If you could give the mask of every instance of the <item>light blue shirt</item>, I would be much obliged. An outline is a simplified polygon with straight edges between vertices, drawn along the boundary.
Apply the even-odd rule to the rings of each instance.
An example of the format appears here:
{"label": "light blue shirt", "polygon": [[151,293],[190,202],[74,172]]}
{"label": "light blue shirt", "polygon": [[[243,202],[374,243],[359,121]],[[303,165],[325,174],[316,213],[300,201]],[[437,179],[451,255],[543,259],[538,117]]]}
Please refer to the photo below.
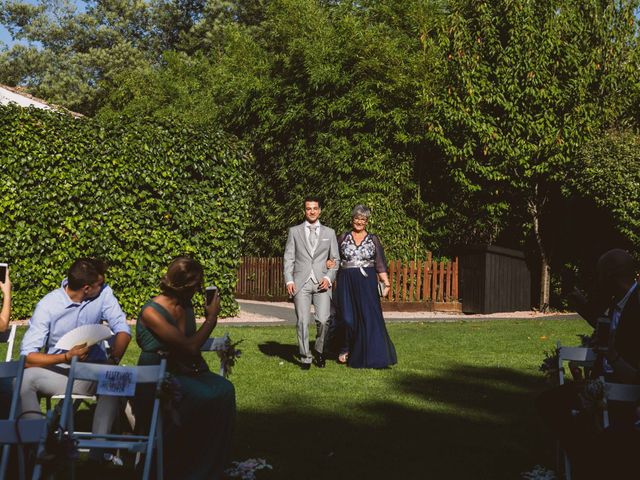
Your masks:
{"label": "light blue shirt", "polygon": [[[65,290],[67,283],[66,278],[62,283],[61,287],[51,292],[40,300],[29,322],[29,327],[23,338],[21,345],[21,354],[26,356],[30,353],[39,352],[43,347],[48,354],[58,354],[66,351],[54,348],[58,341],[63,335],[81,325],[98,324],[104,320],[115,334],[124,332],[130,335],[130,329],[126,322],[126,317],[110,287],[105,284],[98,296],[78,303],[71,300]],[[101,344],[91,346],[86,361],[99,363],[106,361],[106,354]]]}

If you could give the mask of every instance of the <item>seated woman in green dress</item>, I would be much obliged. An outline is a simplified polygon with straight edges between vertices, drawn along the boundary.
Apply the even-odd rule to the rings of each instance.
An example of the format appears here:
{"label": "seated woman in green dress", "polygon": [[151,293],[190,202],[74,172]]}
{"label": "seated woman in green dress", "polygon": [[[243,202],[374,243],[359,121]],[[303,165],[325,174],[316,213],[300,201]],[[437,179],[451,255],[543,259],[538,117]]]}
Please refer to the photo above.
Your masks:
{"label": "seated woman in green dress", "polygon": [[[161,294],[148,301],[142,308],[137,323],[137,341],[142,351],[137,365],[149,365],[158,364],[162,358],[167,358],[167,367],[172,377],[172,383],[177,390],[174,394],[175,415],[164,415],[164,473],[166,479],[220,479],[229,461],[236,408],[234,387],[228,380],[210,371],[200,353],[200,348],[217,324],[217,318],[220,308],[220,299],[217,292],[205,308],[206,316],[204,323],[197,330],[192,302],[193,295],[203,287],[203,269],[199,263],[188,257],[178,257],[170,265],[160,284]],[[137,392],[135,412],[137,427],[148,428],[153,392],[141,390]]]}

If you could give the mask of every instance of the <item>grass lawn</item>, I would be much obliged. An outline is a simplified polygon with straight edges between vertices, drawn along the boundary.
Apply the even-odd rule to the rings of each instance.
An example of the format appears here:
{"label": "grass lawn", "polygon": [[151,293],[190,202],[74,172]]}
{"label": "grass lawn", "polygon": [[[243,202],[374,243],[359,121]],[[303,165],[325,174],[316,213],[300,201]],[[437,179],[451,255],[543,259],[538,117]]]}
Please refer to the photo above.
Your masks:
{"label": "grass lawn", "polygon": [[[546,350],[551,349],[557,340],[570,345],[579,343],[576,335],[589,332],[588,324],[579,320],[526,320],[446,323],[391,323],[388,330],[396,346],[399,364],[388,370],[352,370],[330,361],[325,369],[299,370],[295,362],[297,350],[294,327],[252,327],[220,326],[215,330],[218,336],[228,330],[233,340],[243,339],[242,354],[231,377],[237,391],[238,417],[233,458],[238,461],[254,457],[265,458],[275,469],[258,471],[257,480],[286,479],[338,480],[343,479],[516,479],[537,464],[554,467],[553,443],[547,437],[533,406],[536,395],[547,387],[538,369]],[[134,365],[138,350],[133,342],[123,363]],[[93,479],[102,478],[102,472],[90,472]],[[128,472],[120,472],[118,478],[129,478]],[[211,354],[211,364],[216,367],[217,357]]]}

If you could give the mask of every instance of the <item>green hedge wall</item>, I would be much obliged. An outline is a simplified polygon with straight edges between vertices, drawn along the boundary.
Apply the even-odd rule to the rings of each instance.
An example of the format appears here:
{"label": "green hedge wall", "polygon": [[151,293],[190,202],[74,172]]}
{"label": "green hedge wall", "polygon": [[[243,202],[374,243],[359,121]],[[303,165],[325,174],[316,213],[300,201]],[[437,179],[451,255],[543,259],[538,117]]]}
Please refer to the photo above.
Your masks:
{"label": "green hedge wall", "polygon": [[14,107],[0,107],[0,260],[10,264],[14,293],[13,318],[28,318],[40,297],[58,286],[73,260],[82,256],[99,256],[110,264],[107,279],[128,316],[135,317],[144,301],[157,292],[159,279],[174,256],[184,253],[191,254],[204,264],[207,285],[213,283],[220,287],[223,300],[222,315],[237,313],[237,305],[233,298],[240,246],[248,220],[251,158],[243,145],[223,133],[176,124],[126,118],[107,121],[76,119],[64,114]]}

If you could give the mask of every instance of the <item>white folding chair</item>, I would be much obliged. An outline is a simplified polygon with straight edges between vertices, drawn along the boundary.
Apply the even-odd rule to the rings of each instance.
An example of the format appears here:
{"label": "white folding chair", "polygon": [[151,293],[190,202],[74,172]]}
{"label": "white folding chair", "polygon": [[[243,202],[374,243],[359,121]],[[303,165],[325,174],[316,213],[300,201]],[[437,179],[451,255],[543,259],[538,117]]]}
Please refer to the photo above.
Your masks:
{"label": "white folding chair", "polygon": [[108,371],[122,371],[126,368],[134,368],[136,372],[135,384],[155,384],[156,390],[160,389],[165,376],[166,360],[162,360],[159,365],[147,366],[127,367],[79,362],[75,356],[72,361],[62,407],[61,425],[71,433],[72,438],[76,440],[79,448],[118,449],[145,454],[145,462],[143,474],[143,480],[149,479],[152,459],[155,450],[157,470],[156,474],[157,480],[162,480],[162,462],[163,458],[162,439],[162,423],[160,403],[160,399],[157,394],[154,399],[150,425],[147,435],[113,434],[98,434],[79,432],[73,432],[73,400],[71,394],[74,380],[87,380],[97,382],[102,374]]}
{"label": "white folding chair", "polygon": [[[558,367],[559,375],[558,377],[559,385],[564,385],[565,381],[564,368],[565,362],[571,362],[586,369],[591,368],[596,360],[597,356],[593,349],[586,347],[567,347],[561,346],[560,342],[557,342],[558,362]],[[570,461],[567,455],[558,444],[557,448],[558,454],[558,465],[562,462],[565,480],[571,480],[571,466]]]}
{"label": "white folding chair", "polygon": [[0,343],[7,343],[7,348],[5,360],[7,362],[11,361],[13,356],[13,349],[17,327],[16,324],[12,324],[9,330],[0,333]]}
{"label": "white folding chair", "polygon": [[[47,433],[48,422],[46,418],[38,419],[19,419],[17,413],[20,400],[19,394],[24,371],[25,357],[20,355],[19,360],[0,363],[0,378],[10,378],[15,379],[8,418],[0,421],[0,444],[2,444],[2,459],[0,465],[0,480],[5,480],[9,461],[11,446],[16,444],[18,457],[19,479],[24,480],[26,476],[26,466],[22,446],[32,444],[40,445],[37,453],[41,453]],[[41,466],[36,465],[33,472],[32,479],[40,479]]]}
{"label": "white folding chair", "polygon": [[[230,341],[228,333],[224,333],[226,334],[222,337],[212,337],[207,339],[200,348],[201,352],[221,351],[225,350],[228,345]],[[220,364],[219,375],[226,377],[226,367],[225,363],[221,358]]]}

